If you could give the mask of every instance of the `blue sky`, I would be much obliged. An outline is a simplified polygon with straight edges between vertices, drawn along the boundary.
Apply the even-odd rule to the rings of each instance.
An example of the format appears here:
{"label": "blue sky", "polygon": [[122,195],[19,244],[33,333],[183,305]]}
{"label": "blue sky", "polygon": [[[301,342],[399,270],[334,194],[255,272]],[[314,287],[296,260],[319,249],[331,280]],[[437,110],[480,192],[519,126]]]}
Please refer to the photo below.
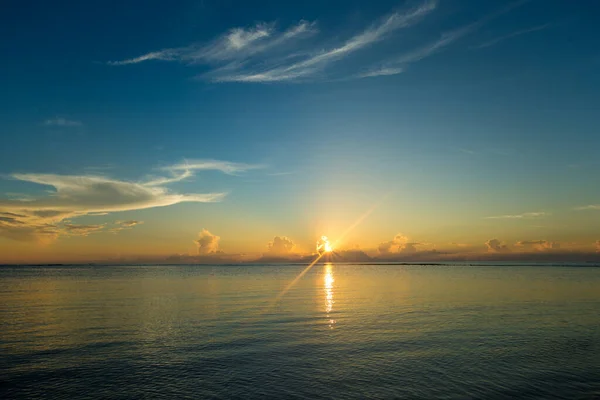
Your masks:
{"label": "blue sky", "polygon": [[[388,199],[352,243],[369,247],[402,231],[439,245],[463,238],[474,245],[503,234],[507,241],[551,239],[592,246],[600,220],[594,206],[580,212],[574,208],[600,205],[598,178],[600,68],[600,4],[594,1],[412,1],[246,2],[179,1],[175,2],[7,2],[0,16],[0,51],[4,54],[0,79],[0,130],[3,144],[0,148],[0,211],[17,213],[19,201],[59,196],[64,213],[45,220],[22,220],[0,228],[0,245],[9,246],[20,224],[39,232],[42,223],[59,227],[51,235],[65,236],[63,241],[80,240],[64,234],[64,225],[106,225],[118,219],[146,219],[135,242],[161,241],[160,230],[183,245],[171,247],[173,252],[187,251],[187,236],[204,228],[224,232],[221,243],[234,251],[251,251],[261,239],[283,234],[294,238],[300,248],[307,248],[323,229],[335,234],[382,197]],[[101,176],[111,181],[89,185],[106,185],[119,196],[129,193],[114,182],[149,182],[151,176],[174,177],[183,172],[172,168],[186,160],[191,163],[215,159],[238,166],[234,174],[222,165],[192,168],[190,174],[160,187],[170,194],[223,194],[214,205],[172,201],[169,206],[140,211],[140,203],[87,207],[90,194],[48,193],[63,176]],[[487,217],[529,214],[543,229],[512,225]],[[259,239],[252,238],[252,224],[260,225]],[[53,174],[42,184],[36,174]],[[119,239],[86,237],[104,243]],[[110,192],[94,192],[98,198]]]}

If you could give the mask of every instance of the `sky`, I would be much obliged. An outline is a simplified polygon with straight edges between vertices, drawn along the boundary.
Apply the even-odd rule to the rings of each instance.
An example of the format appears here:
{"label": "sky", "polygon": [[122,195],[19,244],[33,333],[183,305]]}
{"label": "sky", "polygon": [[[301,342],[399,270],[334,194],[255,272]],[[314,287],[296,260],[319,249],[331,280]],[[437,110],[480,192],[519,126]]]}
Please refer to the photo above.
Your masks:
{"label": "sky", "polygon": [[95,262],[105,260],[247,260],[259,258],[311,257],[321,236],[327,236],[339,254],[361,253],[375,259],[509,258],[582,259],[597,257],[600,250],[599,120],[600,110],[600,3],[590,0],[469,1],[465,0],[354,1],[155,1],[51,2],[7,0],[0,14],[0,233],[0,263]]}

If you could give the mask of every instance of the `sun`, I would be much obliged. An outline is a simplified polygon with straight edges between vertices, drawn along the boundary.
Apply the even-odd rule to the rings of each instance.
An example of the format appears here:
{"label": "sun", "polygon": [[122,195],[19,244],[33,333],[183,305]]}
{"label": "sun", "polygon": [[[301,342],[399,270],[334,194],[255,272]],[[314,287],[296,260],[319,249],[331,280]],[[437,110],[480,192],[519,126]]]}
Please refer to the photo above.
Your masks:
{"label": "sun", "polygon": [[322,236],[317,242],[317,251],[319,254],[330,253],[334,251],[333,247],[326,236]]}

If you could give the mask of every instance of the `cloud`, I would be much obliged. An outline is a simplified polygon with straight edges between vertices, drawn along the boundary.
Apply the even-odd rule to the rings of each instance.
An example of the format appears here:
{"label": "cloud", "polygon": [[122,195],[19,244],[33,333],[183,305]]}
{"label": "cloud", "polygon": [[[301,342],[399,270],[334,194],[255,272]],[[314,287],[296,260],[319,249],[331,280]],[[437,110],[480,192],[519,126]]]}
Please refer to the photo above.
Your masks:
{"label": "cloud", "polygon": [[491,40],[472,47],[472,49],[480,49],[492,46],[501,42],[508,39],[516,37],[521,35],[538,31],[545,29],[551,26],[551,24],[545,24],[533,27],[516,31],[503,36],[501,36]]}
{"label": "cloud", "polygon": [[119,233],[120,231],[130,229],[138,225],[143,224],[143,221],[133,220],[121,221],[119,220],[114,222],[115,227],[114,225],[109,231],[109,232],[114,233]]}
{"label": "cloud", "polygon": [[256,164],[235,163],[216,160],[188,160],[183,163],[173,165],[164,168],[165,170],[174,171],[185,171],[208,170],[216,170],[227,174],[234,175],[254,169],[264,168],[264,165]]}
{"label": "cloud", "polygon": [[389,76],[398,74],[402,73],[405,69],[398,67],[379,67],[381,68],[372,69],[364,73],[356,75],[356,78],[364,78],[384,76]]}
{"label": "cloud", "polygon": [[470,24],[447,32],[442,33],[438,39],[416,49],[403,54],[399,56],[392,57],[373,73],[364,74],[358,77],[368,77],[386,75],[391,75],[403,72],[409,64],[415,63],[440,52],[445,48],[453,44],[460,39],[482,27],[487,22],[527,2],[529,0],[522,0],[513,3]]}
{"label": "cloud", "polygon": [[289,64],[272,68],[268,68],[258,71],[224,75],[214,79],[220,82],[268,82],[292,80],[313,75],[332,63],[348,56],[386,38],[389,34],[399,29],[410,27],[436,8],[436,1],[426,1],[419,6],[408,11],[392,13],[371,26],[364,31],[352,37],[341,45],[309,56],[302,60]]}
{"label": "cloud", "polygon": [[302,20],[295,25],[282,32],[276,31],[274,23],[259,23],[252,27],[246,28],[237,27],[232,29],[208,43],[204,44],[199,43],[184,47],[167,49],[152,52],[130,59],[108,62],[109,65],[122,65],[135,64],[152,60],[175,61],[190,64],[208,64],[216,62],[246,60],[254,55],[275,49],[294,40],[308,37],[318,32],[315,23]]}
{"label": "cloud", "polygon": [[66,127],[79,127],[83,125],[82,122],[79,121],[56,117],[56,118],[46,120],[43,124],[47,126]]}
{"label": "cloud", "polygon": [[413,242],[408,242],[408,238],[401,234],[397,234],[391,241],[383,242],[378,246],[378,250],[380,254],[403,253],[416,253],[418,250],[416,246],[423,245],[423,243]]}
{"label": "cloud", "polygon": [[518,214],[506,215],[494,216],[484,217],[487,219],[518,219],[537,218],[549,215],[548,213],[542,212],[525,212],[527,213]]}
{"label": "cloud", "polygon": [[485,244],[487,248],[488,252],[494,252],[498,253],[509,252],[510,250],[507,245],[502,243],[502,242],[497,239],[491,239],[484,243]]}
{"label": "cloud", "polygon": [[67,234],[79,236],[87,236],[91,233],[98,232],[104,228],[104,224],[94,225],[90,225],[68,224],[64,224],[63,227],[64,230]]}
{"label": "cloud", "polygon": [[275,236],[273,241],[268,243],[268,249],[270,253],[281,254],[287,254],[292,252],[295,246],[294,242],[290,239],[284,236],[283,237]]}
{"label": "cloud", "polygon": [[[153,60],[158,60],[184,63],[188,65],[208,65],[208,71],[199,77],[214,82],[269,82],[294,81],[314,78],[330,65],[372,45],[387,39],[395,31],[413,26],[436,8],[437,2],[433,0],[425,0],[416,7],[391,13],[362,31],[350,37],[336,46],[317,45],[307,50],[300,42],[318,33],[315,22],[301,21],[283,31],[277,31],[275,23],[260,23],[248,28],[235,28],[205,44],[194,44],[186,47],[170,48],[151,52],[134,58],[107,63],[114,66],[136,64]],[[378,71],[373,70],[362,75],[365,77],[372,76],[390,75],[399,72],[398,68],[383,68]]]}
{"label": "cloud", "polygon": [[143,224],[143,221],[131,220],[127,220],[129,221],[116,221],[116,224],[118,224],[123,227],[132,227],[141,224]]}
{"label": "cloud", "polygon": [[[328,68],[333,64],[349,58],[355,54],[383,41],[389,41],[397,31],[410,28],[417,24],[437,8],[437,0],[424,0],[412,8],[406,7],[391,13],[370,24],[367,28],[350,36],[336,44],[325,44],[306,40],[320,33],[315,22],[301,21],[285,30],[279,30],[275,23],[259,23],[249,27],[234,28],[206,43],[198,43],[183,47],[169,48],[151,52],[137,57],[108,63],[113,66],[136,64],[153,60],[182,63],[192,66],[203,66],[208,70],[198,75],[200,79],[216,82],[247,82],[260,83],[292,81],[299,82],[322,80],[343,80],[395,75],[403,72],[408,65],[438,53],[464,37],[474,32],[491,20],[529,1],[523,0],[514,2],[465,26],[443,33],[435,40],[400,54],[379,53],[380,59],[370,67],[363,62],[368,58],[355,59],[350,64],[362,71],[335,77]],[[496,39],[494,43],[530,31],[544,29],[540,26],[521,31]]]}
{"label": "cloud", "polygon": [[[14,199],[0,199],[0,236],[18,240],[37,240],[46,241],[62,235],[90,232],[91,226],[85,229],[64,221],[86,215],[103,215],[109,213],[168,206],[184,202],[198,202],[203,203],[220,201],[225,197],[225,193],[182,194],[173,192],[167,187],[169,183],[180,180],[182,176],[192,176],[194,171],[202,169],[209,169],[221,171],[231,174],[255,167],[251,165],[213,161],[209,163],[193,163],[182,170],[179,164],[169,167],[174,171],[181,171],[179,176],[158,178],[149,182],[136,182],[121,180],[95,175],[72,175],[17,173],[10,175],[12,179],[54,188],[51,194],[44,197],[24,200]],[[136,225],[140,222],[131,220],[120,223],[120,227],[112,228],[112,232]]]}
{"label": "cloud", "polygon": [[530,241],[520,241],[514,244],[515,246],[522,247],[528,249],[532,249],[536,251],[541,251],[556,250],[560,248],[560,243],[556,242],[552,242],[545,240],[532,240]]}
{"label": "cloud", "polygon": [[217,253],[219,252],[219,245],[220,237],[212,234],[208,230],[204,229],[199,233],[199,238],[194,241],[198,247],[198,255],[205,255]]}
{"label": "cloud", "polygon": [[596,251],[600,253],[600,240],[598,240],[595,242],[596,250]]}
{"label": "cloud", "polygon": [[161,168],[162,171],[169,172],[170,176],[168,177],[154,177],[144,183],[147,186],[161,186],[167,184],[181,181],[192,176],[195,171],[208,170],[215,170],[230,175],[236,175],[254,169],[264,168],[264,165],[256,164],[235,163],[217,160],[187,160],[181,163]]}
{"label": "cloud", "polygon": [[600,210],[600,204],[592,204],[594,205],[590,205],[582,206],[574,208],[574,210],[580,211],[591,210]]}
{"label": "cloud", "polygon": [[293,250],[295,246],[292,240],[284,236],[280,237],[281,236],[275,236],[273,240],[267,244],[268,249],[268,253],[272,255],[285,255],[290,254]]}

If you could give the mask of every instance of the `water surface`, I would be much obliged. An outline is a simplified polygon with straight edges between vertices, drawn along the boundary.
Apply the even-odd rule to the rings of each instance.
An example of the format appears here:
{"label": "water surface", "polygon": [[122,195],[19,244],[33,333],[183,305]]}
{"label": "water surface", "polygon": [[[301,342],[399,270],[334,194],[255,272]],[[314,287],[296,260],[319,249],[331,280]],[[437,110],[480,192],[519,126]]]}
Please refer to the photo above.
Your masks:
{"label": "water surface", "polygon": [[0,398],[200,398],[397,399],[600,399],[600,268],[567,266],[355,265],[326,264],[313,267],[294,287],[274,301],[306,266],[105,266],[83,267],[0,267]]}

